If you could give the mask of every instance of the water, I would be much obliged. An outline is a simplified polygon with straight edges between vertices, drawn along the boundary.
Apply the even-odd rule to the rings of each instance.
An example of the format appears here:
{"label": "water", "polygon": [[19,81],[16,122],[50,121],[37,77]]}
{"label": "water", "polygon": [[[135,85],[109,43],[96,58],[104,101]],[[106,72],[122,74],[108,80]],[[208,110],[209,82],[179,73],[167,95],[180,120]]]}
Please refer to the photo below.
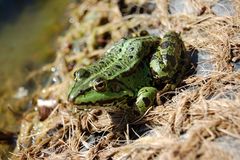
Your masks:
{"label": "water", "polygon": [[[62,31],[65,25],[66,20],[65,13],[67,4],[71,1],[68,0],[0,0],[0,77],[0,131],[16,132],[20,124],[19,118],[16,118],[15,114],[9,110],[9,105],[13,110],[17,110],[10,102],[16,90],[24,81],[26,76],[33,70],[38,68],[44,64],[52,61],[55,55],[54,50],[54,45],[56,38]],[[0,158],[9,148],[9,146],[2,146],[1,143]]]}
{"label": "water", "polygon": [[0,91],[15,87],[22,83],[24,79],[23,79],[29,71],[37,68],[47,61],[51,61],[54,56],[54,41],[57,34],[62,29],[63,25],[63,19],[62,19],[65,8],[68,1],[66,0],[20,0],[0,0],[0,65],[1,63],[0,72],[0,81],[2,82],[0,86]]}

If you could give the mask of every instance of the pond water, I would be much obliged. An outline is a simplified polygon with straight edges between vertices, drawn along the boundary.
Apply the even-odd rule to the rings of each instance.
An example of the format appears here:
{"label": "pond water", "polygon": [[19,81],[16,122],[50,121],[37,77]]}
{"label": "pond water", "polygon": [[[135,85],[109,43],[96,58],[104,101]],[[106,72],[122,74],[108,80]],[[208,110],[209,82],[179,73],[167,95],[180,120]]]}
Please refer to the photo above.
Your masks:
{"label": "pond water", "polygon": [[54,41],[56,36],[63,27],[65,7],[69,0],[20,0],[0,0],[0,65],[1,63],[0,72],[0,81],[2,82],[0,86],[0,90],[2,91],[8,88],[16,87],[23,81],[25,76],[29,73],[29,71],[39,67],[44,63],[48,62],[52,60],[54,56]]}
{"label": "pond water", "polygon": [[[4,131],[16,132],[18,128],[17,120],[8,108],[11,104],[11,100],[18,87],[24,82],[24,78],[33,70],[38,68],[44,64],[53,61],[55,55],[54,45],[56,41],[56,37],[61,33],[66,25],[67,20],[65,15],[66,7],[70,1],[68,0],[0,0],[0,65],[1,63],[0,72],[0,79],[1,83],[0,88],[0,132]],[[1,152],[0,154],[0,160],[1,158]]]}

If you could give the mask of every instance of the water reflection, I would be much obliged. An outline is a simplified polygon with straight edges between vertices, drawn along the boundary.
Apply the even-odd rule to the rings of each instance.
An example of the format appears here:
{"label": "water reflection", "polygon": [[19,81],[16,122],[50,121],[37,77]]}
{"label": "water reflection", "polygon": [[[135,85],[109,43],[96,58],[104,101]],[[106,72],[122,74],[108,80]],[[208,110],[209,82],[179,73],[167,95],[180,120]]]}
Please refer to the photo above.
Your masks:
{"label": "water reflection", "polygon": [[[14,104],[14,95],[16,95],[18,87],[23,84],[24,78],[28,75],[30,71],[40,67],[45,63],[52,61],[55,55],[54,50],[54,43],[58,34],[63,30],[65,20],[64,17],[64,12],[69,1],[70,0],[0,0],[0,74],[0,83],[1,81],[0,90],[0,133],[16,133],[20,124],[21,116],[18,115],[18,112],[23,110],[23,108],[17,108]],[[6,153],[10,147],[0,143],[0,156]]]}

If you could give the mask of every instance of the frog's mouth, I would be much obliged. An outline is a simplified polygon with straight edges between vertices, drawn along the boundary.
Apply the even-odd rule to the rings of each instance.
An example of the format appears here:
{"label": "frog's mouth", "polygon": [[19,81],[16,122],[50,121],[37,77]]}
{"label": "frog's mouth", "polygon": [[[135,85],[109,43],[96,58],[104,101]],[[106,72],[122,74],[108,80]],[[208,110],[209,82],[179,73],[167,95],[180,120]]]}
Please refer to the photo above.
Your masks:
{"label": "frog's mouth", "polygon": [[74,86],[70,92],[67,100],[75,104],[98,103],[102,103],[111,101],[118,100],[129,97],[134,97],[134,94],[135,92],[120,82],[116,81],[109,81],[107,85],[106,86],[105,90],[101,91],[98,91],[93,88],[95,87],[89,86],[84,88],[81,83],[75,83]]}
{"label": "frog's mouth", "polygon": [[97,92],[93,90],[91,90],[89,91],[84,93],[84,95],[80,95],[74,99],[74,103],[77,104],[81,104],[96,103],[105,104],[103,103],[108,103],[114,100],[121,100],[128,97],[134,97],[133,92],[126,91],[114,92]]}

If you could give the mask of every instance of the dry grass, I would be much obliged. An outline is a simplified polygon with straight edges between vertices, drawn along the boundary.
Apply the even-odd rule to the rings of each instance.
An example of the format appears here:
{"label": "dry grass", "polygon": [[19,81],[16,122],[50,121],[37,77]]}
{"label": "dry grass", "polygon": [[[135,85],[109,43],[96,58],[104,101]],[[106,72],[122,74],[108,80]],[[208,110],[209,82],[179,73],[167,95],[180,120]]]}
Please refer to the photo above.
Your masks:
{"label": "dry grass", "polygon": [[[112,2],[108,3],[104,1],[91,0],[76,4],[72,4],[69,18],[70,24],[69,28],[64,35],[58,39],[58,46],[56,61],[43,69],[48,70],[53,67],[57,70],[56,74],[62,81],[52,84],[35,93],[35,99],[41,98],[46,99],[55,99],[59,103],[47,113],[48,117],[42,121],[38,120],[43,112],[29,111],[23,119],[17,147],[12,158],[26,159],[134,159],[232,159],[234,155],[220,147],[214,142],[220,137],[228,136],[240,140],[240,73],[233,70],[232,61],[238,61],[240,54],[240,18],[238,13],[232,17],[219,17],[213,14],[210,7],[214,1],[194,1],[193,5],[197,14],[178,14],[170,15],[167,8],[168,0],[158,0],[150,2],[157,2],[156,9],[150,14],[131,14],[123,17],[116,3]],[[188,51],[205,51],[211,56],[210,62],[214,65],[214,69],[204,76],[195,74],[184,79],[185,85],[173,91],[175,95],[162,105],[150,110],[142,117],[135,119],[125,116],[124,111],[111,109],[95,108],[80,111],[77,106],[68,103],[66,98],[69,86],[72,82],[73,71],[78,68],[92,63],[102,55],[107,47],[124,36],[145,29],[152,33],[161,35],[166,31],[171,30],[180,31]],[[239,12],[240,3],[236,1],[235,8]],[[139,6],[147,1],[137,1]],[[37,103],[32,107],[40,108]]]}

